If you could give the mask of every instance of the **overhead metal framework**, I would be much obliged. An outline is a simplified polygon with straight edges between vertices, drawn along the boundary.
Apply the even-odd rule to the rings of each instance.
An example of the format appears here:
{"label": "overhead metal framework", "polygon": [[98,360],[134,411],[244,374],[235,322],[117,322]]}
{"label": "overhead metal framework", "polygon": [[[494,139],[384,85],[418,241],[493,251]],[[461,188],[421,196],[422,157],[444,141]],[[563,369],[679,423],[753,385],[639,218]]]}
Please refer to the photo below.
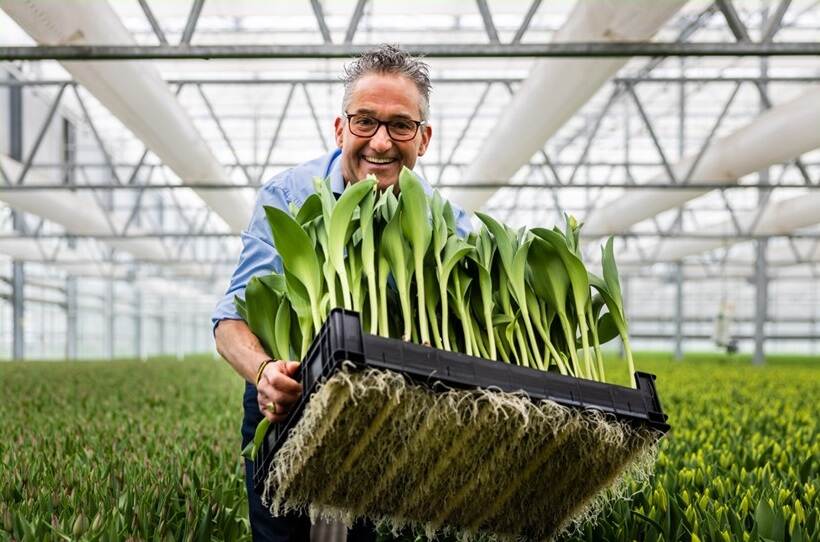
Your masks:
{"label": "overhead metal framework", "polygon": [[[614,31],[601,38],[585,27],[569,37],[561,32],[575,10],[583,10],[587,0],[571,5],[530,0],[437,3],[425,14],[405,2],[377,3],[360,0],[333,3],[311,0],[279,6],[217,0],[168,3],[88,1],[83,9],[104,15],[123,31],[115,40],[58,39],[4,18],[0,52],[8,76],[0,76],[0,91],[23,105],[15,111],[38,110],[26,123],[24,137],[0,148],[0,226],[0,252],[16,259],[21,269],[36,262],[58,265],[70,275],[124,273],[196,279],[213,291],[221,289],[240,246],[238,235],[248,211],[226,201],[252,200],[253,191],[278,172],[322,153],[333,145],[330,128],[341,104],[343,62],[377,43],[392,41],[427,57],[431,65],[434,140],[416,170],[456,199],[484,193],[481,206],[512,224],[553,224],[569,211],[586,221],[589,234],[616,233],[625,273],[637,277],[647,273],[682,281],[677,295],[684,296],[688,281],[742,277],[756,286],[755,304],[765,304],[776,280],[817,280],[820,230],[810,212],[820,195],[820,153],[814,144],[730,178],[675,167],[689,156],[696,164],[708,158],[712,146],[803,94],[810,105],[820,79],[820,6],[810,0],[696,3],[682,1],[639,38]],[[534,66],[550,61],[573,73],[599,62],[614,65],[546,136],[497,173],[491,166],[508,158],[505,148],[486,144],[528,85]],[[201,141],[204,160],[193,159],[181,137],[151,142],[145,129],[160,126],[155,110],[121,88],[112,102],[90,79],[118,83],[111,67],[131,72],[136,81],[147,67],[155,89]],[[596,215],[632,198],[675,193],[682,196],[666,209],[626,216],[624,228],[596,228]],[[554,85],[532,87],[544,98],[500,136],[513,148],[519,143],[512,136],[556,114],[561,83],[578,90],[560,76]],[[211,173],[193,176],[178,162],[188,153],[188,162],[212,163]],[[92,25],[88,17],[71,14],[63,27]],[[32,3],[54,16],[61,14],[58,4],[37,0]],[[604,31],[628,11],[616,2]],[[62,153],[51,152],[62,122],[65,144]],[[21,0],[5,0],[0,7],[10,14],[22,8]],[[698,337],[680,324],[667,337]],[[599,247],[590,239],[586,257],[595,261]],[[146,333],[141,318],[133,324],[135,337]],[[767,312],[758,310],[766,337]],[[694,318],[681,302],[681,315]]]}
{"label": "overhead metal framework", "polygon": [[[727,56],[737,57],[752,56],[820,56],[820,42],[797,43],[777,42],[760,43],[742,42],[733,43],[715,42],[708,43],[608,42],[569,42],[565,43],[524,44],[410,44],[402,46],[410,53],[431,58],[573,58]],[[90,45],[18,47],[0,47],[0,61],[29,61],[52,60],[79,62],[107,60],[149,60],[286,59],[347,59],[364,53],[372,45],[327,44],[323,45],[270,46],[238,45],[178,45],[144,46]]]}

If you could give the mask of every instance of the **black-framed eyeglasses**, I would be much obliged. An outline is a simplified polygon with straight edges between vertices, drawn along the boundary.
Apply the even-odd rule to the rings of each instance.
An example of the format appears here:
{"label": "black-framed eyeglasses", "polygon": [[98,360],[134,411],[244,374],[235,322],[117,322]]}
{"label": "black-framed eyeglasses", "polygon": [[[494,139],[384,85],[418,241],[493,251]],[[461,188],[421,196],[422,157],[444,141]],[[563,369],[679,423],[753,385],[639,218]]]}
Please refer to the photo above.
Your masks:
{"label": "black-framed eyeglasses", "polygon": [[395,141],[400,142],[410,141],[415,137],[420,127],[428,122],[426,121],[418,121],[411,119],[394,119],[386,121],[379,120],[369,115],[363,114],[350,114],[345,111],[344,115],[348,122],[348,126],[351,133],[359,137],[369,138],[375,135],[379,128],[383,125],[385,126],[389,137]]}

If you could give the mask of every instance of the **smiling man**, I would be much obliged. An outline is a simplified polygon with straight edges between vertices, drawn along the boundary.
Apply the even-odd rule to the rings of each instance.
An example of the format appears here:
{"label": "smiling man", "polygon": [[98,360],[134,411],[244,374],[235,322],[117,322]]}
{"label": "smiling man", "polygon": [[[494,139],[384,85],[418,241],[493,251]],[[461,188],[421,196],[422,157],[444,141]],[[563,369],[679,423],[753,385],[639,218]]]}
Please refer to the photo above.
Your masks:
{"label": "smiling man", "polygon": [[[336,149],[326,155],[278,174],[261,188],[249,226],[242,234],[243,249],[226,293],[217,306],[212,317],[217,350],[246,381],[242,430],[242,447],[253,438],[255,428],[264,416],[273,422],[282,422],[302,391],[301,385],[292,377],[299,363],[269,359],[258,340],[240,317],[234,305],[234,296],[244,297],[245,286],[252,276],[284,272],[264,212],[264,206],[274,206],[288,212],[292,205],[298,208],[314,190],[313,177],[329,178],[332,191],[338,195],[348,186],[372,174],[378,179],[380,190],[398,189],[398,176],[403,165],[411,169],[427,150],[433,131],[428,122],[430,83],[427,65],[396,47],[385,45],[365,53],[345,69],[343,110],[334,123]],[[255,541],[308,541],[310,533],[310,522],[304,514],[273,518],[252,488],[252,463],[246,460],[246,480],[252,533]],[[375,540],[375,533],[368,525],[356,525],[348,534],[348,541]],[[471,229],[468,216],[454,205],[460,234],[464,235]],[[426,192],[431,192],[430,186],[422,179]]]}
{"label": "smiling man", "polygon": [[350,183],[372,174],[378,178],[380,190],[396,185],[402,165],[412,169],[418,157],[424,156],[433,131],[427,122],[429,83],[425,69],[417,68],[417,82],[400,73],[385,73],[365,71],[371,65],[363,65],[361,60],[359,65],[348,72],[348,77],[356,82],[347,86],[344,101],[344,116],[336,118],[335,125],[336,142],[341,151],[340,158],[342,177]]}

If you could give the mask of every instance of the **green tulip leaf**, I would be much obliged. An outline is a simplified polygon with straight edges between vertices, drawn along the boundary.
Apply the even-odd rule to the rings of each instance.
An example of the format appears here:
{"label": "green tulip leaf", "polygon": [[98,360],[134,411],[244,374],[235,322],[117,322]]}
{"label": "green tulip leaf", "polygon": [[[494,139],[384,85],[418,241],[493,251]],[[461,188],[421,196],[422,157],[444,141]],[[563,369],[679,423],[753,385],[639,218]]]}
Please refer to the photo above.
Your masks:
{"label": "green tulip leaf", "polygon": [[275,337],[275,316],[280,303],[280,298],[257,277],[252,277],[247,284],[245,292],[245,302],[248,318],[247,325],[257,337],[268,354],[274,358],[281,359],[281,355]]}
{"label": "green tulip leaf", "polygon": [[283,267],[297,279],[304,287],[309,298],[314,326],[317,330],[321,324],[318,304],[322,294],[323,286],[321,279],[321,268],[315,251],[304,249],[312,245],[310,239],[302,227],[287,213],[275,207],[266,206],[265,211],[272,233],[274,244],[282,259]]}
{"label": "green tulip leaf", "polygon": [[428,219],[429,215],[429,210],[427,198],[421,183],[410,169],[403,167],[399,176],[399,180],[402,202],[402,228],[405,238],[410,244],[415,275],[421,279],[416,280],[417,294],[417,313],[419,317],[420,338],[422,343],[430,345],[429,332],[425,305],[424,270],[424,258],[430,244],[432,236],[432,227]]}

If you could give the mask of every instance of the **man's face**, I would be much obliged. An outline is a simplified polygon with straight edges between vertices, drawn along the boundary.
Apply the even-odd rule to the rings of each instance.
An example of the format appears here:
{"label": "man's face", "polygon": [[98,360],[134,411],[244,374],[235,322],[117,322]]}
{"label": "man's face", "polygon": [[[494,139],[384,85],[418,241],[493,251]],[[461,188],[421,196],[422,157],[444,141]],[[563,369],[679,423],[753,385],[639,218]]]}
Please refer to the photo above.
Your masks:
{"label": "man's face", "polygon": [[[352,184],[371,174],[377,176],[380,191],[396,184],[402,165],[412,169],[418,157],[425,154],[432,132],[428,125],[422,125],[412,140],[400,142],[390,138],[386,126],[381,125],[372,137],[361,137],[354,135],[349,129],[347,119],[337,116],[335,123],[336,144],[342,149],[341,162],[343,178]],[[421,120],[421,96],[415,84],[407,77],[395,74],[368,74],[358,80],[350,95],[350,102],[345,110],[349,114],[364,114],[381,121],[398,120]]]}

